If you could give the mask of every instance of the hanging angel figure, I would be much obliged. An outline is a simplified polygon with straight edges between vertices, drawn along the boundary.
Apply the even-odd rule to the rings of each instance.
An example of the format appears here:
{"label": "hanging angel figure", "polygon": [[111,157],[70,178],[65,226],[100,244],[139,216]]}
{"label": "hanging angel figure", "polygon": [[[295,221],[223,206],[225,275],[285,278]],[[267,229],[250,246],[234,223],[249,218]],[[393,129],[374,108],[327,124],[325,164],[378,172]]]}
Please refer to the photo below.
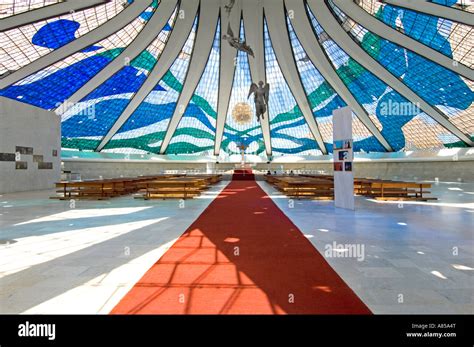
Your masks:
{"label": "hanging angel figure", "polygon": [[224,6],[226,12],[228,16],[229,17],[233,7],[234,7],[235,1],[236,0],[230,0],[229,4]]}
{"label": "hanging angel figure", "polygon": [[267,82],[266,85],[263,81],[259,81],[257,87],[257,84],[253,83],[252,84],[249,91],[248,98],[254,93],[254,99],[257,119],[260,123],[260,118],[264,120],[264,115],[267,109],[267,105],[268,105],[270,85]]}
{"label": "hanging angel figure", "polygon": [[227,40],[230,45],[240,51],[242,51],[253,57],[254,57],[254,53],[252,49],[248,46],[244,40],[240,40],[239,38],[235,37],[229,22],[227,30],[227,35],[224,34],[222,38],[225,40]]}

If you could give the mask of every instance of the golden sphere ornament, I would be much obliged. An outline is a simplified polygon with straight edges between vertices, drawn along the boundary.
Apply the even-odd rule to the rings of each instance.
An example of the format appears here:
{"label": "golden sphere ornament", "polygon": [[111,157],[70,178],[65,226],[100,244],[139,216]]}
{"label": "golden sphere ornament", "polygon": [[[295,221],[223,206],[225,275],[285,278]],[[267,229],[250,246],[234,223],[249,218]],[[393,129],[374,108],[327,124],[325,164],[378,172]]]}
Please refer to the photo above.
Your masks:
{"label": "golden sphere ornament", "polygon": [[237,103],[234,107],[232,111],[232,116],[235,122],[239,124],[246,124],[251,122],[252,114],[252,110],[251,106],[247,103],[243,102],[239,103]]}

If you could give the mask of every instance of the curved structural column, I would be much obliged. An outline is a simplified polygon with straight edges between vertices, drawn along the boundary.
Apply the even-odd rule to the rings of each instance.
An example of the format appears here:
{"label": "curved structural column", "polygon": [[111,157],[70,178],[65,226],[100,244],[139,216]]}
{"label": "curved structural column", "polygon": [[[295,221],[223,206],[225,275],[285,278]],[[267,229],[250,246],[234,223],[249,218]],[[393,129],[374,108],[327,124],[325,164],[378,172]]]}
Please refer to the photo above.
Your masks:
{"label": "curved structural column", "polygon": [[[249,0],[243,0],[243,16],[246,41],[253,50],[256,58],[248,57],[249,64],[252,82],[257,83],[260,81],[267,82],[266,78],[265,61],[264,38],[263,6],[261,1]],[[267,156],[272,156],[272,151],[270,125],[269,117],[268,107],[263,119],[261,119],[260,123]]]}
{"label": "curved structural column", "polygon": [[98,6],[107,2],[106,0],[66,0],[66,1],[57,3],[52,5],[48,5],[43,7],[14,15],[0,20],[0,31],[4,31],[19,27],[39,21],[59,16],[73,12],[86,9],[91,7]]}
{"label": "curved structural column", "polygon": [[286,7],[287,11],[293,11],[294,16],[290,16],[291,23],[300,42],[311,61],[325,79],[351,109],[359,119],[387,151],[393,151],[387,140],[383,136],[364,109],[357,101],[336,72],[321,47],[314,33],[303,2],[296,0],[285,0]]}
{"label": "curved structural column", "polygon": [[167,44],[162,52],[158,61],[150,73],[145,81],[137,92],[133,97],[123,112],[106,134],[95,151],[101,151],[115,134],[129,118],[163,77],[172,65],[178,56],[188,37],[192,29],[193,25],[199,6],[199,0],[185,0],[180,3],[179,13],[177,15],[173,29],[168,40],[171,44]]}
{"label": "curved structural column", "polygon": [[0,90],[21,80],[26,77],[31,75],[79,51],[88,47],[118,31],[131,22],[136,18],[151,4],[151,0],[135,0],[134,2],[117,15],[100,26],[84,35],[53,51],[12,73],[0,80]]}
{"label": "curved structural column", "polygon": [[200,7],[198,27],[193,50],[186,77],[183,84],[182,90],[177,101],[175,109],[170,121],[160,149],[160,154],[164,154],[194,93],[205,69],[212,47],[214,41],[219,15],[219,11],[218,0],[208,0],[206,1],[201,1]]}
{"label": "curved structural column", "polygon": [[236,65],[237,50],[231,47],[222,37],[223,33],[226,32],[229,23],[230,21],[231,28],[240,28],[241,12],[242,10],[239,2],[235,3],[229,18],[224,8],[225,5],[221,4],[220,9],[221,31],[220,45],[219,76],[219,84],[217,108],[216,130],[214,148],[214,155],[219,155],[228,111]]}
{"label": "curved structural column", "polygon": [[72,95],[69,99],[64,101],[63,105],[60,105],[57,110],[67,111],[66,109],[62,110],[64,103],[71,105],[77,103],[97,88],[124,67],[125,58],[130,59],[127,61],[131,61],[136,57],[152,43],[156,38],[158,32],[158,35],[168,22],[177,5],[177,0],[162,0],[157,11],[153,15],[133,41],[111,62],[103,69]]}
{"label": "curved structural column", "polygon": [[328,35],[350,56],[365,68],[376,76],[382,81],[409,101],[414,104],[420,106],[420,109],[461,140],[470,146],[474,146],[474,142],[458,128],[443,114],[429,104],[393,75],[361,48],[349,35],[341,26],[327,6],[326,3],[319,0],[307,0],[308,4],[319,23]]}
{"label": "curved structural column", "polygon": [[395,43],[400,46],[416,53],[462,76],[471,80],[474,80],[474,70],[471,69],[463,64],[456,62],[452,59],[429,47],[392,28],[365,11],[362,8],[351,1],[343,0],[333,0],[336,5],[349,17],[370,31],[385,39]]}
{"label": "curved structural column", "polygon": [[265,8],[265,17],[268,27],[269,34],[271,38],[273,49],[282,72],[291,91],[308,125],[310,130],[316,141],[320,150],[324,154],[328,153],[317,123],[313,114],[306,94],[299,76],[299,73],[295,62],[287,28],[286,18],[283,0],[264,0]]}
{"label": "curved structural column", "polygon": [[382,2],[392,5],[408,9],[427,14],[465,24],[470,26],[474,26],[474,15],[466,11],[459,10],[445,6],[436,4],[431,2],[418,0],[413,1],[401,0],[382,0]]}

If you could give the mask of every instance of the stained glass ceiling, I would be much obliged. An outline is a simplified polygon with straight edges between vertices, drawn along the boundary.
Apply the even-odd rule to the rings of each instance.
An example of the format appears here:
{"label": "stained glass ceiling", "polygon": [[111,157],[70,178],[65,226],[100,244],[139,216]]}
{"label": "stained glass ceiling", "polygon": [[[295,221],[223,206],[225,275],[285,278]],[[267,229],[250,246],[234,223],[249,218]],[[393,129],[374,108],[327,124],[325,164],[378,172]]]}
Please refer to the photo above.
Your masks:
{"label": "stained glass ceiling", "polygon": [[32,10],[61,2],[61,0],[24,0],[20,1],[10,0],[4,0],[0,2],[0,18],[5,18],[14,15]]}
{"label": "stained glass ceiling", "polygon": [[[260,155],[314,155],[330,153],[332,149],[332,110],[349,105],[353,111],[353,136],[355,151],[376,152],[474,146],[474,53],[474,5],[469,1],[441,0],[425,2],[424,11],[373,0],[234,0],[137,0],[89,1],[80,9],[77,2],[36,0],[25,1],[0,0],[0,57],[0,96],[56,112],[62,118],[62,146],[67,149],[119,153],[156,154],[233,155],[244,149],[246,153]],[[267,109],[263,120],[257,121],[253,97],[248,97],[251,84],[258,82],[257,77],[270,85]],[[222,71],[223,59],[233,59],[232,68]],[[14,19],[18,23],[24,23],[28,14],[28,23],[17,26],[1,21]],[[289,51],[281,51],[282,39],[289,44]],[[464,16],[456,22],[456,14],[461,12]],[[322,139],[319,146],[315,134],[320,134]],[[222,140],[216,143],[217,133],[222,134]]]}

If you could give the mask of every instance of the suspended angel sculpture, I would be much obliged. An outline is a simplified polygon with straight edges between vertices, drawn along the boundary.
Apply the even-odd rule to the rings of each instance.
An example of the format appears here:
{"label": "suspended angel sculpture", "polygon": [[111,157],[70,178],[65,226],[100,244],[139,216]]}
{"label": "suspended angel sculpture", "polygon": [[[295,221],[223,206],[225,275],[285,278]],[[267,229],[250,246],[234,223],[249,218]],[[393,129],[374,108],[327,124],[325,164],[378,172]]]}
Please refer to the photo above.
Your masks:
{"label": "suspended angel sculpture", "polygon": [[226,12],[229,17],[230,15],[230,14],[235,3],[235,0],[230,0],[229,4],[224,6]]}
{"label": "suspended angel sculpture", "polygon": [[257,120],[260,121],[260,117],[264,120],[264,115],[267,109],[268,102],[269,98],[269,91],[270,87],[268,83],[265,85],[263,81],[259,81],[257,87],[257,84],[253,83],[252,84],[249,91],[248,98],[254,93],[254,99],[256,112]]}
{"label": "suspended angel sculpture", "polygon": [[239,38],[235,37],[229,22],[227,30],[227,35],[223,35],[223,39],[228,41],[229,44],[233,47],[240,51],[242,51],[253,57],[254,57],[254,53],[252,49],[248,46],[244,40],[240,40]]}

